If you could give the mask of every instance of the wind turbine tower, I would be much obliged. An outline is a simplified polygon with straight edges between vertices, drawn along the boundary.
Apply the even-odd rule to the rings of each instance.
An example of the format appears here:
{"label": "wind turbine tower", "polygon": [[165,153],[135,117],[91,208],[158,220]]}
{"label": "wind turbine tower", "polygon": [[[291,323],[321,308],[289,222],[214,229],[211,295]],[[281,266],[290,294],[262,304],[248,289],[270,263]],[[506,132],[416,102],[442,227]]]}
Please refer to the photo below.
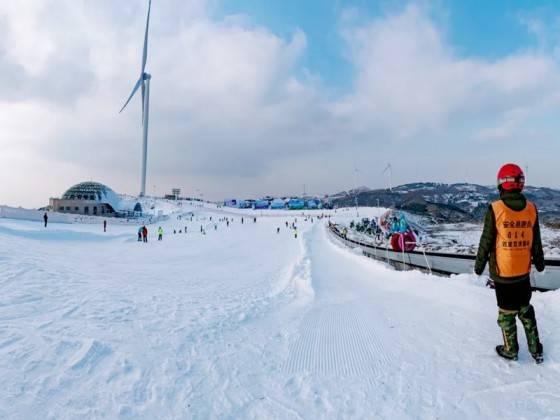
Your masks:
{"label": "wind turbine tower", "polygon": [[126,107],[139,88],[141,88],[142,96],[142,114],[143,136],[142,161],[141,183],[140,192],[141,197],[145,196],[146,182],[147,151],[148,137],[149,113],[149,99],[151,74],[146,73],[145,69],[147,60],[148,34],[150,14],[151,4],[151,0],[149,0],[148,11],[145,32],[140,77],[133,88],[132,92],[119,112],[120,114]]}

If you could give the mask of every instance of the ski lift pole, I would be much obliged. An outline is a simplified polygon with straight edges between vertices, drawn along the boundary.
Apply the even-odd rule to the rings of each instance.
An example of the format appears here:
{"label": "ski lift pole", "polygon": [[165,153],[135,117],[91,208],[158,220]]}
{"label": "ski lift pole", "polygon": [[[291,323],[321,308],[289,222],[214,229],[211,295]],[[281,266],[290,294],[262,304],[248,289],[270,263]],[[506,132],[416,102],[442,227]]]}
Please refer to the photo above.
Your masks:
{"label": "ski lift pole", "polygon": [[[424,246],[422,245],[421,247],[422,251],[426,264],[427,267],[429,271],[430,275],[432,275],[432,271],[428,260],[426,255]],[[412,243],[411,241],[410,243]]]}
{"label": "ski lift pole", "polygon": [[432,275],[432,271],[428,260],[425,252],[424,247],[422,247],[422,251],[428,268],[430,275]]}

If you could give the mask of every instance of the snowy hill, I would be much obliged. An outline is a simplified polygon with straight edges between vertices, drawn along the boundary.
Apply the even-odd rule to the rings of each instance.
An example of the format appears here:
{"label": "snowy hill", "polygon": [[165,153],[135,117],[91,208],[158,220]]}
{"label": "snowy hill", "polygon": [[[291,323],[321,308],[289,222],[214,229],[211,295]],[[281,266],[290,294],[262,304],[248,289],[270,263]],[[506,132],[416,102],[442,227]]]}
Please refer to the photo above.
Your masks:
{"label": "snowy hill", "polygon": [[[350,192],[339,193],[332,196],[333,203],[340,206],[353,206],[356,196],[360,206],[378,206],[394,207],[415,213],[432,217],[437,221],[454,223],[481,220],[490,202],[498,197],[496,188],[467,183],[447,184],[426,182],[407,184],[396,187],[391,191],[383,189],[365,191],[361,191],[356,194]],[[553,222],[560,220],[560,190],[528,186],[525,190],[526,196],[538,205],[542,221]]]}
{"label": "snowy hill", "polygon": [[[154,240],[156,225],[149,227],[149,243],[136,241],[136,226],[110,224],[106,234],[97,224],[52,224],[46,229],[38,222],[0,219],[0,418],[7,419],[142,418],[230,419],[497,418],[554,418],[560,411],[556,390],[560,387],[560,292],[536,293],[533,300],[545,349],[545,364],[534,365],[521,339],[520,361],[511,363],[497,358],[492,347],[500,341],[493,291],[472,275],[443,278],[412,271],[400,272],[341,247],[327,236],[324,220],[287,212],[262,217],[254,211],[257,221],[204,204],[162,221],[164,241]],[[345,222],[357,216],[354,208],[328,212],[334,221]],[[360,214],[371,218],[383,210],[359,209]],[[286,227],[286,222],[297,224],[297,232]],[[511,404],[511,392],[518,402]]]}

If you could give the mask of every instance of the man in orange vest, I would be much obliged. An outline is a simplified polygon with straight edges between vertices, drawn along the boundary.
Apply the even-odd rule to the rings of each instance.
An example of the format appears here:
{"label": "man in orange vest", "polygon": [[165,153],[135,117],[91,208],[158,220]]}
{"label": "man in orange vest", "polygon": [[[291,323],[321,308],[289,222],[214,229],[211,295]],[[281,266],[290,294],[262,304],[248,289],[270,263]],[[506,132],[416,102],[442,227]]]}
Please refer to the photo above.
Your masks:
{"label": "man in orange vest", "polygon": [[526,199],[522,192],[525,180],[523,172],[519,166],[511,163],[503,166],[498,173],[497,183],[501,198],[491,204],[486,214],[475,265],[475,273],[481,276],[488,261],[490,277],[494,283],[497,302],[499,308],[498,323],[502,331],[504,344],[496,346],[497,355],[510,360],[517,360],[518,350],[516,316],[520,319],[525,331],[529,351],[537,363],[543,362],[543,347],[539,338],[534,308],[530,303],[532,291],[530,281],[531,264],[535,265],[537,271],[542,272],[545,267],[536,205]]}

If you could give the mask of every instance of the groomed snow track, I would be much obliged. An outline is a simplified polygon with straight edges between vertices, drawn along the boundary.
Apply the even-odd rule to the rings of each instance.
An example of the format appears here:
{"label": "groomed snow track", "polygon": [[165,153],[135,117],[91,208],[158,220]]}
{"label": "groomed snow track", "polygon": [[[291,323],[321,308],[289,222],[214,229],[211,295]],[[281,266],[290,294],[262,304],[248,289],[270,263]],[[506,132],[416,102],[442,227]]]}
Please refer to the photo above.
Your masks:
{"label": "groomed snow track", "polygon": [[[475,259],[474,255],[435,252],[425,251],[397,252],[388,248],[346,237],[342,234],[342,228],[335,224],[329,224],[329,233],[349,248],[360,248],[364,255],[374,259],[387,262],[398,270],[417,269],[424,271],[443,275],[462,274],[472,274]],[[532,287],[537,290],[555,290],[560,288],[560,259],[546,259],[546,271],[542,273],[533,272],[531,278]]]}

